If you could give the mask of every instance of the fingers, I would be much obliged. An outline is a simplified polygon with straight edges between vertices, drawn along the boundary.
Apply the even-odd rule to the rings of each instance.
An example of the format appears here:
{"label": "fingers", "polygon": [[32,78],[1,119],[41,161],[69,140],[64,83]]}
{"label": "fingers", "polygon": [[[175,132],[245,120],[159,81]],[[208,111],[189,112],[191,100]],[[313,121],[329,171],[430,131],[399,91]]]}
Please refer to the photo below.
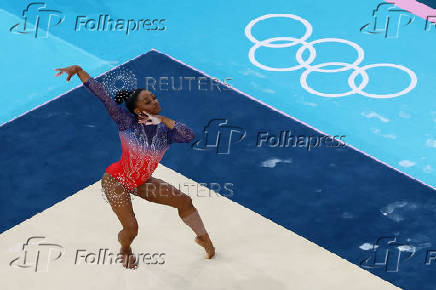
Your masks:
{"label": "fingers", "polygon": [[65,72],[60,69],[56,69],[54,70],[59,70],[59,72],[55,74],[56,77],[59,76]]}
{"label": "fingers", "polygon": [[152,115],[148,113],[145,111],[141,111],[139,114],[140,117],[143,118],[152,118]]}
{"label": "fingers", "polygon": [[151,121],[151,119],[147,117],[140,117],[138,122],[143,123],[150,121]]}
{"label": "fingers", "polygon": [[61,75],[65,72],[67,71],[63,68],[54,68],[55,71],[60,71],[54,75],[56,76],[54,77],[57,77]]}
{"label": "fingers", "polygon": [[146,124],[150,121],[152,120],[149,119],[142,119],[138,121],[139,123]]}
{"label": "fingers", "polygon": [[73,74],[70,70],[69,72],[66,68],[54,68],[53,70],[57,71],[59,72],[55,74],[55,77],[57,77],[61,75],[66,72],[68,73],[68,75],[66,79],[66,80],[68,83],[73,75],[74,77],[74,72]]}
{"label": "fingers", "polygon": [[157,120],[149,119],[144,119],[146,118],[138,120],[138,124],[139,123],[147,125],[155,125],[161,123]]}
{"label": "fingers", "polygon": [[160,123],[160,121],[158,120],[150,120],[149,122],[148,120],[146,124],[151,125],[156,125]]}
{"label": "fingers", "polygon": [[160,123],[161,121],[160,119],[153,115],[145,111],[142,111],[138,113],[139,118],[138,123],[144,124],[147,125],[155,125]]}

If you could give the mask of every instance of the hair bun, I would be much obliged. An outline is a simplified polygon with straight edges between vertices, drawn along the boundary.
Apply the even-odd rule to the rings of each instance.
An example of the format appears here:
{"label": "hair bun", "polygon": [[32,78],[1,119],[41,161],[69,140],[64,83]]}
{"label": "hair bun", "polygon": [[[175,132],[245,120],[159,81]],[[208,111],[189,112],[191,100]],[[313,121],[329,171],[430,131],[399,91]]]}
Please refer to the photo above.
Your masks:
{"label": "hair bun", "polygon": [[117,92],[115,97],[114,99],[117,104],[120,104],[124,101],[122,100],[126,101],[128,99],[132,92],[127,90],[121,90]]}

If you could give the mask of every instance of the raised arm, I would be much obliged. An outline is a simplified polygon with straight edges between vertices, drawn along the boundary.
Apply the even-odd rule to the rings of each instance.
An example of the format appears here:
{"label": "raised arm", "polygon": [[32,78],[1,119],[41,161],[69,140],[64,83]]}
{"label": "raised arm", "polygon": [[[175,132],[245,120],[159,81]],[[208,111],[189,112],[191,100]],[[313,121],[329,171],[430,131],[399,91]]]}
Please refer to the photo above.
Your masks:
{"label": "raised arm", "polygon": [[116,103],[114,99],[109,96],[102,84],[95,80],[94,78],[90,77],[87,81],[83,83],[84,87],[88,89],[92,93],[97,96],[104,105],[110,116],[115,121],[118,126],[120,130],[124,130],[130,127],[134,120],[134,116],[124,108],[120,105]]}
{"label": "raised arm", "polygon": [[107,111],[111,117],[115,122],[120,130],[124,130],[128,128],[135,121],[135,117],[133,115],[120,105],[116,103],[114,99],[110,97],[103,85],[93,78],[85,71],[79,66],[72,66],[62,69],[57,69],[61,71],[58,75],[62,74],[63,70],[68,73],[67,82],[76,73],[83,83],[84,87],[90,92],[96,96],[104,105]]}

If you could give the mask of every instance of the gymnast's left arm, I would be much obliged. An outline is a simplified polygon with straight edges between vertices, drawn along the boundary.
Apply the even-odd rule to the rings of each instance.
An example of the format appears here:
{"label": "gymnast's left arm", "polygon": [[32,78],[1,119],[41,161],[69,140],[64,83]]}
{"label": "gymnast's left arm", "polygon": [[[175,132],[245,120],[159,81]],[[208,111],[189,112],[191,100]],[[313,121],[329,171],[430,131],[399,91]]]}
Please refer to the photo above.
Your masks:
{"label": "gymnast's left arm", "polygon": [[190,128],[185,124],[181,122],[178,122],[163,116],[159,116],[159,117],[164,124],[168,127],[168,138],[170,143],[189,143],[194,140],[195,136],[195,135],[192,129]]}

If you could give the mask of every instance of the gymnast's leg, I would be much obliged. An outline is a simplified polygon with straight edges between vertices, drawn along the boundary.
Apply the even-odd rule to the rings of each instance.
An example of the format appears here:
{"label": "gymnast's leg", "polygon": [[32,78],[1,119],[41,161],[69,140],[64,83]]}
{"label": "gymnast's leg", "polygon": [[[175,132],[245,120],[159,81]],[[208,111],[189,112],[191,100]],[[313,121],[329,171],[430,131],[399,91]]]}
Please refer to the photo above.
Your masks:
{"label": "gymnast's leg", "polygon": [[123,228],[118,235],[118,240],[121,245],[120,253],[123,255],[123,266],[132,269],[136,269],[138,265],[132,253],[132,250],[130,246],[138,232],[138,225],[131,203],[130,194],[120,182],[110,174],[105,172],[101,180],[102,188],[110,205],[111,205],[112,209],[116,214]]}
{"label": "gymnast's leg", "polygon": [[181,219],[193,230],[196,235],[195,241],[206,250],[208,260],[213,257],[215,253],[215,249],[213,245],[196,208],[193,206],[191,197],[185,194],[171,185],[158,178],[150,177],[145,183],[137,187],[135,194],[148,201],[170,206],[178,209],[178,213]]}

